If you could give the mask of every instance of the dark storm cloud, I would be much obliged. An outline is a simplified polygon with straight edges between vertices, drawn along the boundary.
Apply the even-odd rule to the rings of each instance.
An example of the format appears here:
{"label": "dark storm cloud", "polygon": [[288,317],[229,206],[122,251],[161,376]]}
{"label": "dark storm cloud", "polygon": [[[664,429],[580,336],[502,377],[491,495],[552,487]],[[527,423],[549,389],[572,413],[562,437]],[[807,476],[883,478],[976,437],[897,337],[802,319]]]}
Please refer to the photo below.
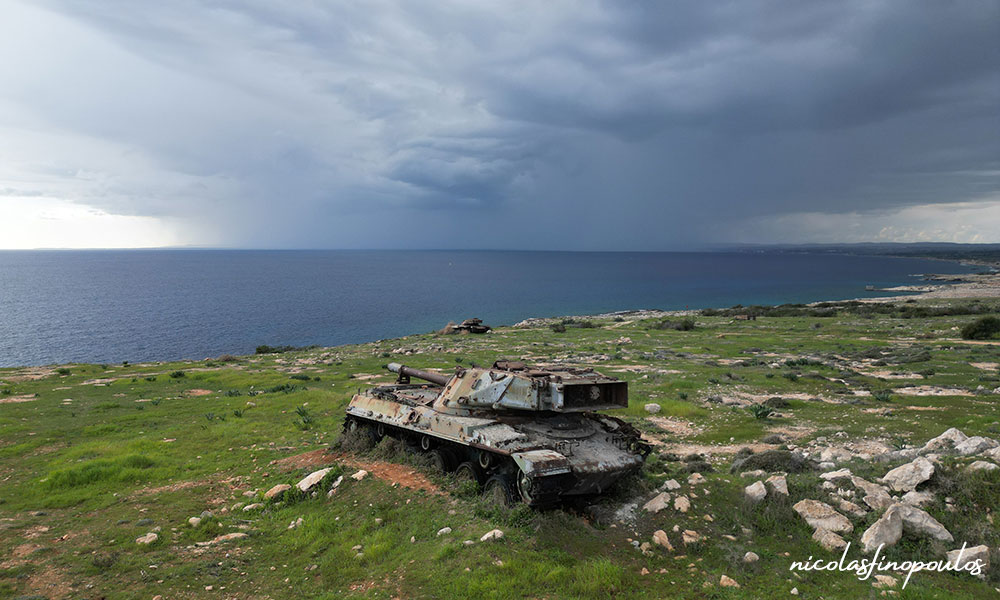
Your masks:
{"label": "dark storm cloud", "polygon": [[941,238],[986,241],[979,230],[947,219],[949,203],[963,208],[954,215],[996,215],[1000,167],[1000,4],[994,1],[944,3],[871,2],[471,3],[368,3],[178,2],[144,6],[130,2],[49,2],[44,10],[18,3],[8,9],[6,51],[23,58],[0,69],[0,128],[16,161],[0,169],[0,188],[39,190],[120,214],[174,217],[197,224],[205,242],[234,245],[591,248],[664,248],[723,241],[826,241],[857,219],[844,240]]}

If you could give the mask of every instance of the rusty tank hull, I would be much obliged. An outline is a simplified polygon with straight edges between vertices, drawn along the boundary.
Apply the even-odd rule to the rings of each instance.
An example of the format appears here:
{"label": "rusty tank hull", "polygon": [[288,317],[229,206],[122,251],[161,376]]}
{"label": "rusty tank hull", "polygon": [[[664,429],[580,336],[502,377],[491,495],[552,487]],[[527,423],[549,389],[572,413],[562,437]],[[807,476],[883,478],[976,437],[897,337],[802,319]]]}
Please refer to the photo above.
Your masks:
{"label": "rusty tank hull", "polygon": [[[596,411],[628,406],[627,384],[587,369],[536,369],[517,362],[499,361],[490,368],[459,368],[452,374],[443,374],[392,364],[387,367],[400,375],[396,384],[371,388],[355,395],[346,410],[345,428],[365,430],[374,441],[386,435],[403,439],[431,456],[438,467],[481,485],[485,493],[507,504],[522,502],[535,506],[548,506],[568,497],[599,494],[609,489],[619,478],[640,468],[649,450],[637,430],[624,421]],[[411,383],[411,377],[422,379],[427,383]]]}

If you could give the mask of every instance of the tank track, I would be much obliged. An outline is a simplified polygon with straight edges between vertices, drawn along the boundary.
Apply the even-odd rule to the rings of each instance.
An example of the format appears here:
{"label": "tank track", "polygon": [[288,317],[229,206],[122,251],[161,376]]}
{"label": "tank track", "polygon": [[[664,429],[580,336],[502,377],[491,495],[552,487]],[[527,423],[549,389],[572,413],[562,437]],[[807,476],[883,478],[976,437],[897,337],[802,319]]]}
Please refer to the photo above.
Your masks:
{"label": "tank track", "polygon": [[[371,427],[375,434],[372,441],[379,441],[386,436],[403,441],[410,449],[423,454],[429,454],[435,450],[442,449],[452,453],[455,459],[449,471],[459,464],[470,462],[476,465],[480,470],[479,480],[480,486],[496,474],[511,477],[520,500],[534,508],[550,508],[558,505],[561,501],[561,492],[568,487],[567,482],[573,476],[565,475],[533,478],[529,480],[530,500],[525,498],[517,488],[518,477],[521,472],[514,460],[507,455],[487,449],[460,444],[432,436],[423,435],[416,432],[377,421],[350,415],[343,424],[346,432],[351,426],[352,421],[359,425]],[[420,443],[425,439],[430,440],[430,444],[427,448],[425,443]]]}

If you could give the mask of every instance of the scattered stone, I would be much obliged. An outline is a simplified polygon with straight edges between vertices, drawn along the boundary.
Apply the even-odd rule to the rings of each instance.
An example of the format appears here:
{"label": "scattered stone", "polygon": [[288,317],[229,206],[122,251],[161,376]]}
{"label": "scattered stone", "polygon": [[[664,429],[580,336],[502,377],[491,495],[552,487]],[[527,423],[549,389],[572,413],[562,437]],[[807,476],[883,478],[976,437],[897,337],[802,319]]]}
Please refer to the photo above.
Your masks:
{"label": "scattered stone", "polygon": [[847,543],[840,535],[824,528],[817,528],[814,532],[812,539],[818,542],[826,550],[831,551],[840,550],[846,547]]}
{"label": "scattered stone", "polygon": [[196,528],[201,524],[202,520],[200,517],[192,517],[188,519],[188,522],[191,526]]}
{"label": "scattered stone", "polygon": [[965,434],[956,428],[950,428],[939,436],[928,441],[921,449],[921,453],[925,453],[940,450],[947,450],[953,448],[960,443],[964,442],[969,438]]}
{"label": "scattered stone", "polygon": [[351,475],[351,478],[355,480],[360,481],[365,478],[368,474],[369,473],[365,470],[360,470],[355,473]]}
{"label": "scattered stone", "polygon": [[822,463],[826,463],[830,462],[835,463],[839,463],[849,461],[853,458],[851,453],[845,449],[834,447],[828,447],[821,450],[819,454],[819,461]]}
{"label": "scattered stone", "polygon": [[221,535],[209,541],[203,542],[196,542],[195,545],[200,547],[204,547],[240,539],[249,538],[248,534],[241,532],[232,533]]}
{"label": "scattered stone", "polygon": [[744,488],[744,494],[747,499],[754,503],[762,501],[767,496],[767,490],[763,482],[759,481],[759,480]]}
{"label": "scattered stone", "polygon": [[681,486],[676,480],[670,479],[665,482],[660,488],[665,490],[672,491],[680,488]]}
{"label": "scattered stone", "polygon": [[700,473],[695,472],[690,475],[687,480],[688,484],[692,486],[701,484],[705,482],[705,477]]}
{"label": "scattered stone", "polygon": [[822,473],[819,478],[829,481],[834,481],[838,479],[845,478],[852,478],[852,472],[848,468],[843,468],[838,470]]}
{"label": "scattered stone", "polygon": [[872,553],[881,546],[891,546],[898,542],[902,535],[903,527],[902,517],[895,505],[887,510],[883,515],[864,532],[861,538],[862,548],[865,553]]}
{"label": "scattered stone", "polygon": [[785,477],[781,475],[774,475],[767,478],[765,482],[770,486],[773,491],[787,497],[789,493],[787,485],[787,481]]}
{"label": "scattered stone", "polygon": [[887,484],[893,490],[902,492],[913,491],[917,486],[931,478],[934,473],[934,466],[930,461],[923,457],[918,457],[911,462],[900,466],[889,471],[880,481]]}
{"label": "scattered stone", "polygon": [[210,511],[209,510],[205,510],[199,515],[202,520],[205,520],[214,518],[214,514]]}
{"label": "scattered stone", "polygon": [[998,447],[998,441],[980,436],[971,437],[960,443],[956,444],[955,449],[958,453],[964,456],[968,456],[981,453],[987,450]]}
{"label": "scattered stone", "polygon": [[971,547],[966,547],[947,552],[947,560],[953,564],[956,569],[962,569],[969,563],[973,563],[978,560],[982,568],[977,577],[984,579],[990,567],[990,555],[989,548],[985,545]]}
{"label": "scattered stone", "polygon": [[753,563],[759,561],[759,555],[751,551],[749,551],[744,554],[743,561],[745,563]]}
{"label": "scattered stone", "polygon": [[483,535],[480,539],[481,542],[493,541],[498,540],[504,537],[504,532],[498,529],[495,529],[490,531]]}
{"label": "scattered stone", "polygon": [[902,519],[904,531],[916,535],[927,536],[939,541],[948,542],[954,541],[952,534],[939,522],[926,512],[919,508],[906,504],[896,504],[893,508],[898,511]]}
{"label": "scattered stone", "polygon": [[722,587],[728,587],[739,588],[740,584],[726,575],[722,575],[720,578],[720,583],[718,584]]}
{"label": "scattered stone", "polygon": [[666,508],[668,505],[670,498],[670,494],[666,492],[662,492],[647,502],[642,508],[648,512],[656,513]]}
{"label": "scattered stone", "polygon": [[271,488],[264,494],[264,498],[268,500],[277,499],[282,495],[288,490],[291,489],[291,485],[287,484],[277,484]]}
{"label": "scattered stone", "polygon": [[880,588],[894,588],[897,584],[897,578],[887,575],[880,575],[876,574],[878,575],[874,575],[875,582],[872,583],[873,587]]}
{"label": "scattered stone", "polygon": [[910,491],[903,495],[901,499],[902,502],[911,506],[922,507],[934,501],[935,497],[933,493],[928,491]]}
{"label": "scattered stone", "polygon": [[975,461],[968,466],[967,470],[972,472],[979,471],[992,471],[998,469],[998,465],[991,462],[985,461]]}
{"label": "scattered stone", "polygon": [[648,403],[644,405],[645,411],[650,414],[658,414],[661,410],[661,405],[654,403]]}
{"label": "scattered stone", "polygon": [[142,527],[152,525],[154,521],[152,519],[148,518],[143,518],[136,521],[136,526]]}
{"label": "scattered stone", "polygon": [[443,527],[437,531],[437,536],[441,536],[444,535],[449,534],[452,532],[452,528],[448,527]]}
{"label": "scattered stone", "polygon": [[691,504],[689,499],[685,496],[679,496],[674,499],[674,508],[682,513],[686,513],[690,508]]}
{"label": "scattered stone", "polygon": [[840,500],[838,507],[843,511],[852,514],[856,516],[861,517],[867,514],[866,510],[860,506],[852,502],[845,500]]}
{"label": "scattered stone", "polygon": [[842,532],[846,533],[853,530],[853,526],[850,521],[827,504],[816,500],[807,499],[799,501],[792,508],[809,523],[815,529],[822,528],[835,533]]}
{"label": "scattered stone", "polygon": [[682,540],[685,545],[688,545],[700,542],[703,538],[699,533],[693,530],[684,530],[682,533]]}
{"label": "scattered stone", "polygon": [[383,519],[381,518],[375,518],[374,521],[376,525],[380,525],[383,523]]}
{"label": "scattered stone", "polygon": [[135,543],[142,545],[147,545],[157,541],[159,537],[157,533],[150,532],[146,534],[135,539]]}
{"label": "scattered stone", "polygon": [[790,589],[790,594],[795,596],[799,595],[799,590],[798,592],[797,587],[793,587],[791,591]]}
{"label": "scattered stone", "polygon": [[854,486],[863,491],[866,495],[861,499],[874,510],[879,510],[886,509],[893,504],[893,500],[885,487],[875,484],[856,476],[852,476],[851,480]]}
{"label": "scattered stone", "polygon": [[766,476],[767,472],[761,469],[755,469],[757,470],[746,471],[740,474],[741,477],[750,478],[761,478]]}
{"label": "scattered stone", "polygon": [[263,508],[264,505],[261,503],[254,503],[246,506],[242,508],[243,512],[250,512],[259,509]]}
{"label": "scattered stone", "polygon": [[663,547],[670,551],[674,549],[668,538],[666,532],[662,530],[658,530],[653,533],[652,537],[653,543]]}
{"label": "scattered stone", "polygon": [[644,576],[649,574],[649,572],[648,568],[644,567],[643,567],[640,572],[640,575]]}
{"label": "scattered stone", "polygon": [[333,468],[326,468],[314,472],[308,475],[297,483],[296,486],[301,492],[308,492],[320,482]]}
{"label": "scattered stone", "polygon": [[288,529],[295,529],[303,525],[303,519],[304,518],[300,517],[293,521],[292,521],[288,527]]}

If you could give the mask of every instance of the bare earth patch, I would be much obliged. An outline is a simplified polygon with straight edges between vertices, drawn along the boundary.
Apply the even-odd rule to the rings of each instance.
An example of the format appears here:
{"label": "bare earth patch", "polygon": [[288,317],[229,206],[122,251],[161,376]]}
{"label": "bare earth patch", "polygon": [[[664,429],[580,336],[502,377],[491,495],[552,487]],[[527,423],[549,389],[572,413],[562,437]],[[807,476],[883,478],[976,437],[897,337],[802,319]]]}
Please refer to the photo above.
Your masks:
{"label": "bare earth patch", "polygon": [[191,397],[197,397],[209,395],[213,393],[211,390],[203,389],[190,389],[185,391],[185,395]]}
{"label": "bare earth patch", "polygon": [[428,479],[423,473],[409,466],[385,461],[362,458],[352,454],[344,453],[331,454],[325,449],[319,449],[285,458],[273,462],[280,470],[287,471],[309,468],[320,468],[327,465],[339,463],[353,468],[364,469],[374,476],[390,483],[395,483],[407,488],[424,490],[433,493],[440,493],[439,488]]}
{"label": "bare earth patch", "polygon": [[20,403],[33,401],[37,399],[33,394],[31,395],[3,396],[0,396],[0,404],[13,403]]}
{"label": "bare earth patch", "polygon": [[16,383],[19,382],[39,380],[54,375],[55,373],[54,369],[38,367],[29,367],[16,370],[11,374],[3,378],[7,381]]}
{"label": "bare earth patch", "polygon": [[1000,363],[992,362],[982,362],[978,363],[969,363],[969,365],[982,370],[996,371],[1000,367]]}
{"label": "bare earth patch", "polygon": [[922,396],[973,396],[973,393],[963,389],[955,388],[948,388],[936,386],[923,385],[921,386],[896,388],[893,392],[901,395]]}
{"label": "bare earth patch", "polygon": [[32,574],[28,580],[28,587],[31,591],[51,599],[56,600],[69,597],[73,593],[73,589],[70,582],[66,577],[65,573],[49,565],[47,565],[42,571]]}
{"label": "bare earth patch", "polygon": [[657,417],[647,417],[647,420],[662,430],[669,432],[682,437],[689,437],[698,433],[700,431],[691,425],[689,422],[674,418],[668,417]]}
{"label": "bare earth patch", "polygon": [[924,377],[917,373],[896,372],[889,370],[859,370],[858,373],[862,375],[884,379],[900,379],[904,380],[909,379],[921,379]]}

